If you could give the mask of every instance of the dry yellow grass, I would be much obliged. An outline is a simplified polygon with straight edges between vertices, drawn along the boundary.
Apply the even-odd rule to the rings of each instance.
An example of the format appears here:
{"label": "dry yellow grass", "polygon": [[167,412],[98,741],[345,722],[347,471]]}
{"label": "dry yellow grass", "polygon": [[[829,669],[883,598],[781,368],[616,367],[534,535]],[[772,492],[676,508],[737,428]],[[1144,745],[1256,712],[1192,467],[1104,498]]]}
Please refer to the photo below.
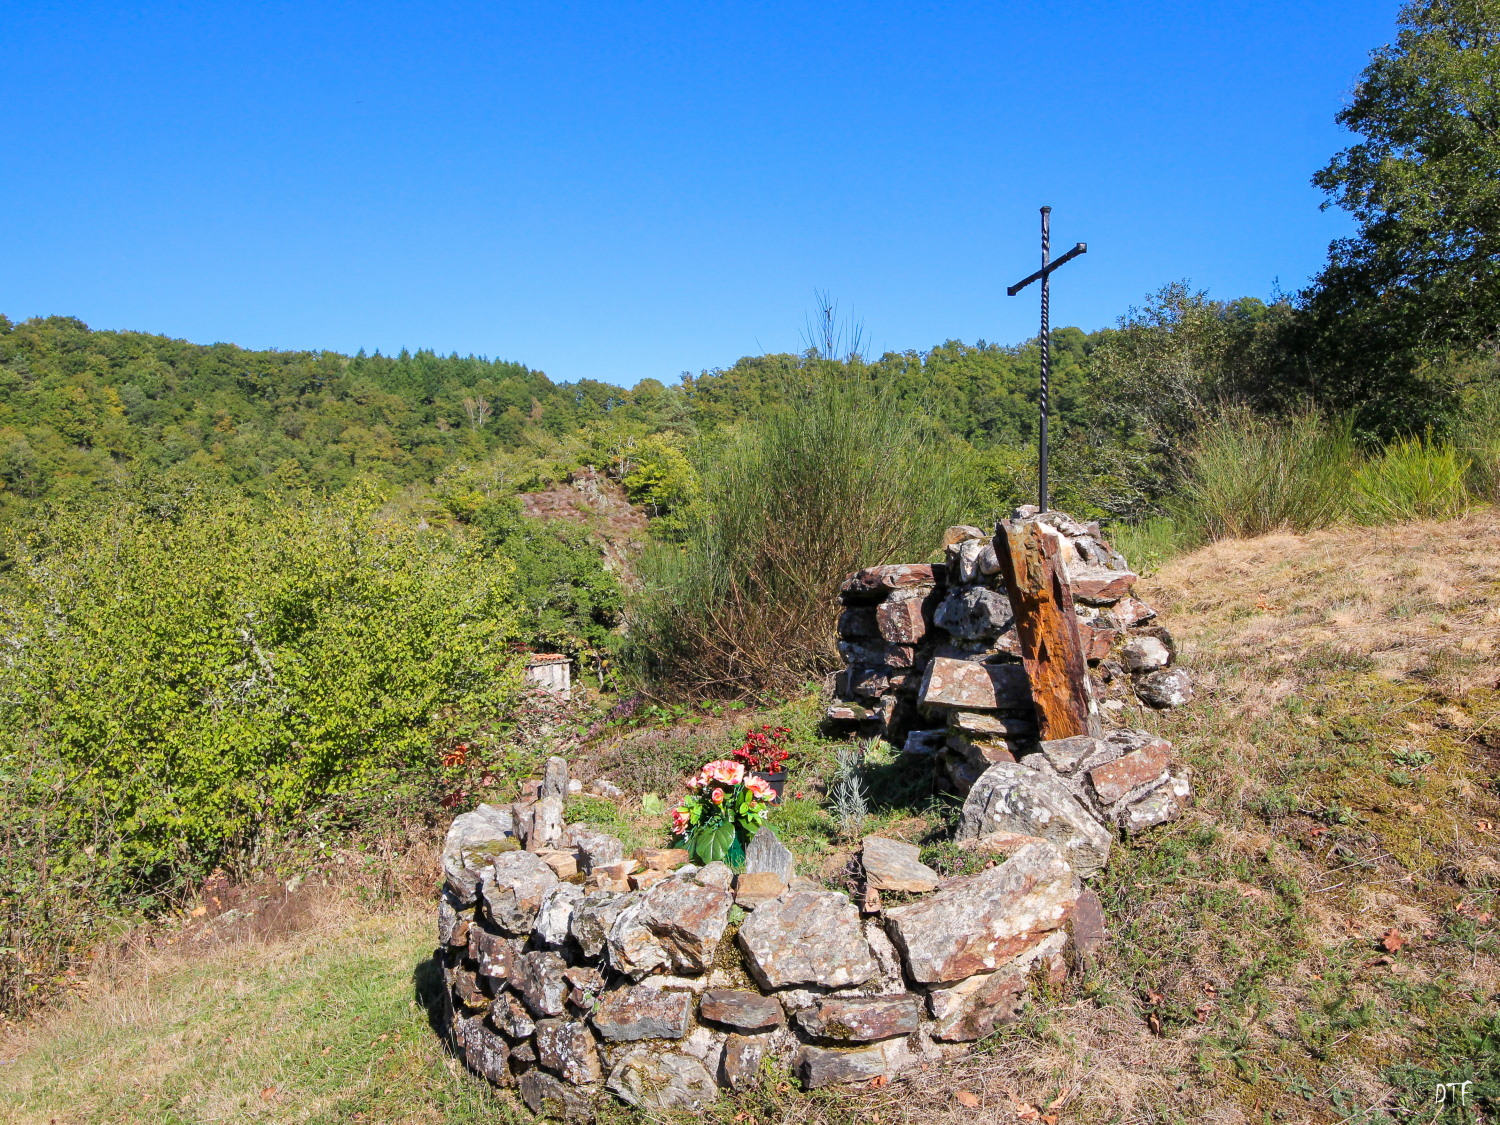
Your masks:
{"label": "dry yellow grass", "polygon": [[[1199,674],[1200,699],[1182,712],[1132,717],[1170,737],[1196,770],[1198,803],[1186,818],[1121,847],[1097,884],[1115,935],[1105,954],[968,1060],[877,1089],[799,1095],[783,1075],[698,1117],[712,1125],[924,1125],[1047,1120],[1063,1123],[1462,1121],[1461,1113],[1437,1117],[1432,1083],[1467,1080],[1491,1118],[1500,1099],[1500,904],[1494,891],[1500,881],[1500,519],[1486,513],[1450,523],[1332,531],[1221,543],[1172,562],[1143,590],[1181,641],[1183,661]],[[71,1004],[0,1045],[0,1114],[24,1122],[348,1121],[509,1121],[526,1115],[453,1066],[428,1024],[417,990],[430,949],[429,908],[419,897],[375,906],[338,892],[298,930],[190,955],[155,950],[119,959]],[[621,1109],[610,1120],[641,1120]]]}
{"label": "dry yellow grass", "polygon": [[[1280,533],[1249,540],[1224,540],[1171,562],[1145,587],[1145,596],[1159,607],[1181,640],[1211,646],[1214,662],[1260,663],[1290,670],[1274,683],[1295,683],[1297,666],[1318,649],[1369,656],[1388,679],[1443,667],[1445,657],[1458,656],[1470,673],[1445,684],[1457,692],[1484,684],[1500,639],[1500,515],[1487,508],[1451,522],[1418,522],[1375,528],[1345,528],[1302,534]],[[1275,703],[1274,692],[1262,702]]]}

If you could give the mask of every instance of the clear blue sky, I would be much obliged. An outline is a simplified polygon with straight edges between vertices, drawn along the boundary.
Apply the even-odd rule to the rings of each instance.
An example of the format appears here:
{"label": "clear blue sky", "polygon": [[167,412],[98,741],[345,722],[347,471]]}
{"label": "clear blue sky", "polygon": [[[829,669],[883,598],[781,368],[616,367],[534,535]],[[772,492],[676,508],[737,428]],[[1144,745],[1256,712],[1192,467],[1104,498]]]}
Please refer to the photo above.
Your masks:
{"label": "clear blue sky", "polygon": [[523,361],[562,381],[587,377],[625,384],[728,364],[743,354],[799,348],[815,288],[830,291],[878,349],[926,348],[949,338],[1016,342],[1035,334],[1035,290],[1008,300],[1003,288],[1036,267],[1037,205],[1052,204],[1056,247],[1087,240],[1091,252],[1058,275],[1053,322],[1100,328],[1165,282],[1186,277],[1221,298],[1298,287],[1349,221],[1320,209],[1308,176],[1348,140],[1332,120],[1372,48],[1392,38],[1395,2],[1133,3],[415,3],[371,2],[143,3],[6,1],[0,14],[0,313],[76,315],[91,324],[256,347],[458,351]]}

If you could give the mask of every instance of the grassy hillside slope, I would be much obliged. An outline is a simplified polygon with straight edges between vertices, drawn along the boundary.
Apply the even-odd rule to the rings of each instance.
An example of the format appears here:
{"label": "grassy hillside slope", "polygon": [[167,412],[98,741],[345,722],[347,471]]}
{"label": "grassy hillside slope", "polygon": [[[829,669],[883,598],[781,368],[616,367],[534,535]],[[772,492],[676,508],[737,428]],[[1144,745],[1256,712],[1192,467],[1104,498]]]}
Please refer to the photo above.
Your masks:
{"label": "grassy hillside slope", "polygon": [[[705,1115],[714,1125],[813,1122],[1353,1122],[1491,1120],[1500,1108],[1500,900],[1500,518],[1488,513],[1454,521],[1227,541],[1172,561],[1146,587],[1200,678],[1198,703],[1175,714],[1132,717],[1172,738],[1196,771],[1199,801],[1188,817],[1120,848],[1098,884],[1114,936],[1104,955],[965,1062],[877,1090],[794,1096],[784,1076]],[[503,1122],[527,1116],[458,1070],[429,1028],[431,924],[425,889],[372,895],[372,875],[354,875],[332,891],[302,889],[278,924],[173,932],[173,943],[112,958],[63,1010],[0,1039],[0,1116],[19,1122]],[[837,869],[816,781],[793,777],[806,796],[787,810],[785,828],[812,871]],[[921,839],[949,815],[923,799],[903,808],[876,801],[875,827]],[[384,885],[419,889],[433,857],[417,850],[393,881],[389,859],[341,869],[382,874]],[[1471,1081],[1468,1109],[1434,1106],[1435,1083]],[[661,733],[652,760],[669,761],[674,737],[689,746],[701,733]],[[827,763],[829,746],[804,745],[805,762]]]}

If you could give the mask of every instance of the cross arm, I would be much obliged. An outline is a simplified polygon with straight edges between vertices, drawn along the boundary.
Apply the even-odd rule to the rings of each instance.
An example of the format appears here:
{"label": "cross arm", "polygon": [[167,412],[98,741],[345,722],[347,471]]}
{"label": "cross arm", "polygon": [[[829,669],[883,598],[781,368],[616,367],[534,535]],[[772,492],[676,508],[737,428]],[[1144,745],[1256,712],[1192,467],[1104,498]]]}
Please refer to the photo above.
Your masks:
{"label": "cross arm", "polygon": [[1007,296],[1015,296],[1019,291],[1035,281],[1042,279],[1061,266],[1078,256],[1087,252],[1087,247],[1085,243],[1079,242],[1074,247],[1058,258],[1027,277],[1021,281],[1007,289]]}

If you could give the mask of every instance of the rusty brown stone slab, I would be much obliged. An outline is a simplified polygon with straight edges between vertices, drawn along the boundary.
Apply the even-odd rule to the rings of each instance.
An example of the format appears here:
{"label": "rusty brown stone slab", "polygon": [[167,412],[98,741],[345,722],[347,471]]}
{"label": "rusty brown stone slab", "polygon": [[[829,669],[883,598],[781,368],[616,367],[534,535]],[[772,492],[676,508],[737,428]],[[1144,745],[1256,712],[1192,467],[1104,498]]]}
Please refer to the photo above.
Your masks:
{"label": "rusty brown stone slab", "polygon": [[1015,617],[1016,629],[1043,740],[1090,734],[1099,737],[1101,728],[1088,685],[1086,656],[1064,565],[1060,557],[1062,539],[1051,529],[1031,519],[1004,521],[998,526],[994,543]]}
{"label": "rusty brown stone slab", "polygon": [[1161,777],[1174,763],[1172,747],[1166,740],[1156,739],[1142,748],[1088,771],[1089,782],[1101,803],[1112,804],[1136,789]]}

